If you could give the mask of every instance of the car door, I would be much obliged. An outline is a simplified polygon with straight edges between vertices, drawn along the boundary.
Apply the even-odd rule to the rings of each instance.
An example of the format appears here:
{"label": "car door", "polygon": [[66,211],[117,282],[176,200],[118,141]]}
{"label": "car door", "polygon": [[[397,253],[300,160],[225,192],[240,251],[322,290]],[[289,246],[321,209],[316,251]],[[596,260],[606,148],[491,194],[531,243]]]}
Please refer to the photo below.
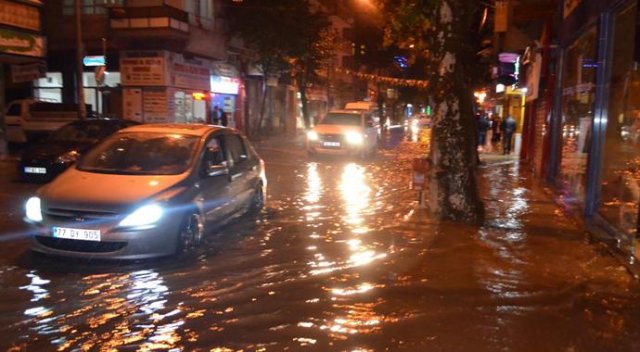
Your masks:
{"label": "car door", "polygon": [[199,202],[202,206],[207,222],[217,222],[224,219],[233,212],[233,205],[231,200],[233,196],[229,171],[228,153],[226,150],[224,140],[222,133],[217,133],[208,137],[200,156],[200,166],[198,187],[201,189]]}
{"label": "car door", "polygon": [[364,113],[364,129],[366,137],[366,140],[368,144],[368,148],[371,149],[377,145],[378,130],[375,122],[371,113]]}
{"label": "car door", "polygon": [[224,142],[227,147],[229,156],[229,164],[230,184],[232,195],[234,210],[238,211],[247,206],[255,188],[255,181],[257,172],[256,161],[248,151],[241,136],[235,132],[228,131],[224,136],[225,140]]}

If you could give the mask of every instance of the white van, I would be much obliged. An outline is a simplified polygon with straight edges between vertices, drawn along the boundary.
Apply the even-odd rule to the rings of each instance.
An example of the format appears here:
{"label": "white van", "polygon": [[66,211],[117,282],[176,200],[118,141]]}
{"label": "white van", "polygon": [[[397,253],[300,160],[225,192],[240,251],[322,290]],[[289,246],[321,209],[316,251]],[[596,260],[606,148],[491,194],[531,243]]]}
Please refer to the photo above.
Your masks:
{"label": "white van", "polygon": [[8,142],[15,143],[24,143],[34,138],[46,135],[64,125],[78,118],[76,104],[67,104],[44,102],[33,99],[21,99],[10,102],[5,111],[6,138]]}
{"label": "white van", "polygon": [[380,113],[377,104],[373,102],[367,101],[356,101],[354,102],[349,102],[345,104],[345,110],[350,110],[363,111],[370,112],[375,122],[378,123],[380,122]]}

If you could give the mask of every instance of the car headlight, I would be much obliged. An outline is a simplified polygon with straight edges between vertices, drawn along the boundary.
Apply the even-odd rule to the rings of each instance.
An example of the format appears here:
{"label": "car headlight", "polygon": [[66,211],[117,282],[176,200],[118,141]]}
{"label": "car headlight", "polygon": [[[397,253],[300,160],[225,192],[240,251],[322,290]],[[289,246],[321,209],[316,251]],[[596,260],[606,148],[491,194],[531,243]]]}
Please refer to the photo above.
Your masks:
{"label": "car headlight", "polygon": [[319,136],[317,132],[313,131],[309,131],[308,130],[307,135],[308,140],[313,141],[317,141],[319,138]]}
{"label": "car headlight", "polygon": [[57,163],[71,163],[75,162],[78,158],[80,154],[77,151],[73,150],[64,153],[57,157],[55,161]]}
{"label": "car headlight", "polygon": [[140,226],[151,225],[155,223],[162,217],[164,212],[162,207],[156,204],[149,204],[141,207],[137,209],[120,222],[118,226],[125,227],[135,227]]}
{"label": "car headlight", "polygon": [[27,200],[25,207],[26,217],[30,220],[36,222],[41,222],[43,219],[41,209],[41,201],[39,197],[32,197]]}
{"label": "car headlight", "polygon": [[351,144],[359,145],[363,143],[364,139],[362,134],[361,133],[353,132],[347,132],[345,136],[348,143]]}

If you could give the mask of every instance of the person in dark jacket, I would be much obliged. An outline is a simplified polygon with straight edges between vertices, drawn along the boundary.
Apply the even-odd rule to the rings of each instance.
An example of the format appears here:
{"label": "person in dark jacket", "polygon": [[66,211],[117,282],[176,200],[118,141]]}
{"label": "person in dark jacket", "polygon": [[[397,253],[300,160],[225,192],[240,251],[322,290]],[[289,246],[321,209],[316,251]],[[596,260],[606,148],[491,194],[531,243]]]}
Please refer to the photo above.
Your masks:
{"label": "person in dark jacket", "polygon": [[506,119],[503,121],[501,126],[503,138],[503,154],[511,154],[513,132],[514,133],[516,129],[516,122],[511,115],[508,115]]}
{"label": "person in dark jacket", "polygon": [[217,125],[221,124],[220,123],[220,112],[221,110],[216,104],[213,109],[211,119],[212,117],[212,124]]}
{"label": "person in dark jacket", "polygon": [[228,124],[228,117],[226,112],[222,109],[220,109],[220,119],[221,125],[226,127]]}
{"label": "person in dark jacket", "polygon": [[495,114],[493,114],[491,120],[491,126],[492,134],[491,141],[494,145],[495,144],[499,142],[501,138],[500,129],[501,131],[501,122],[502,122],[499,116]]}
{"label": "person in dark jacket", "polygon": [[486,138],[487,132],[490,126],[490,122],[489,121],[485,115],[480,115],[477,120],[478,145],[484,147],[486,142]]}

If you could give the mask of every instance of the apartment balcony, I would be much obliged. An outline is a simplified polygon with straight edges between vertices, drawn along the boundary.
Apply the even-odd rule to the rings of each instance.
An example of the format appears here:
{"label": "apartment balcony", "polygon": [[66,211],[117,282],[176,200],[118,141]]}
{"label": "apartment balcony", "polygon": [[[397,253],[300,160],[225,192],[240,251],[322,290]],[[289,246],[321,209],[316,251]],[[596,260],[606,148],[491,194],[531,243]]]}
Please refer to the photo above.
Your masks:
{"label": "apartment balcony", "polygon": [[139,43],[152,42],[183,42],[189,39],[190,32],[189,17],[189,13],[174,7],[166,5],[158,5],[160,6],[136,7],[131,6],[117,7],[113,7],[109,9],[109,26],[114,39]]}

